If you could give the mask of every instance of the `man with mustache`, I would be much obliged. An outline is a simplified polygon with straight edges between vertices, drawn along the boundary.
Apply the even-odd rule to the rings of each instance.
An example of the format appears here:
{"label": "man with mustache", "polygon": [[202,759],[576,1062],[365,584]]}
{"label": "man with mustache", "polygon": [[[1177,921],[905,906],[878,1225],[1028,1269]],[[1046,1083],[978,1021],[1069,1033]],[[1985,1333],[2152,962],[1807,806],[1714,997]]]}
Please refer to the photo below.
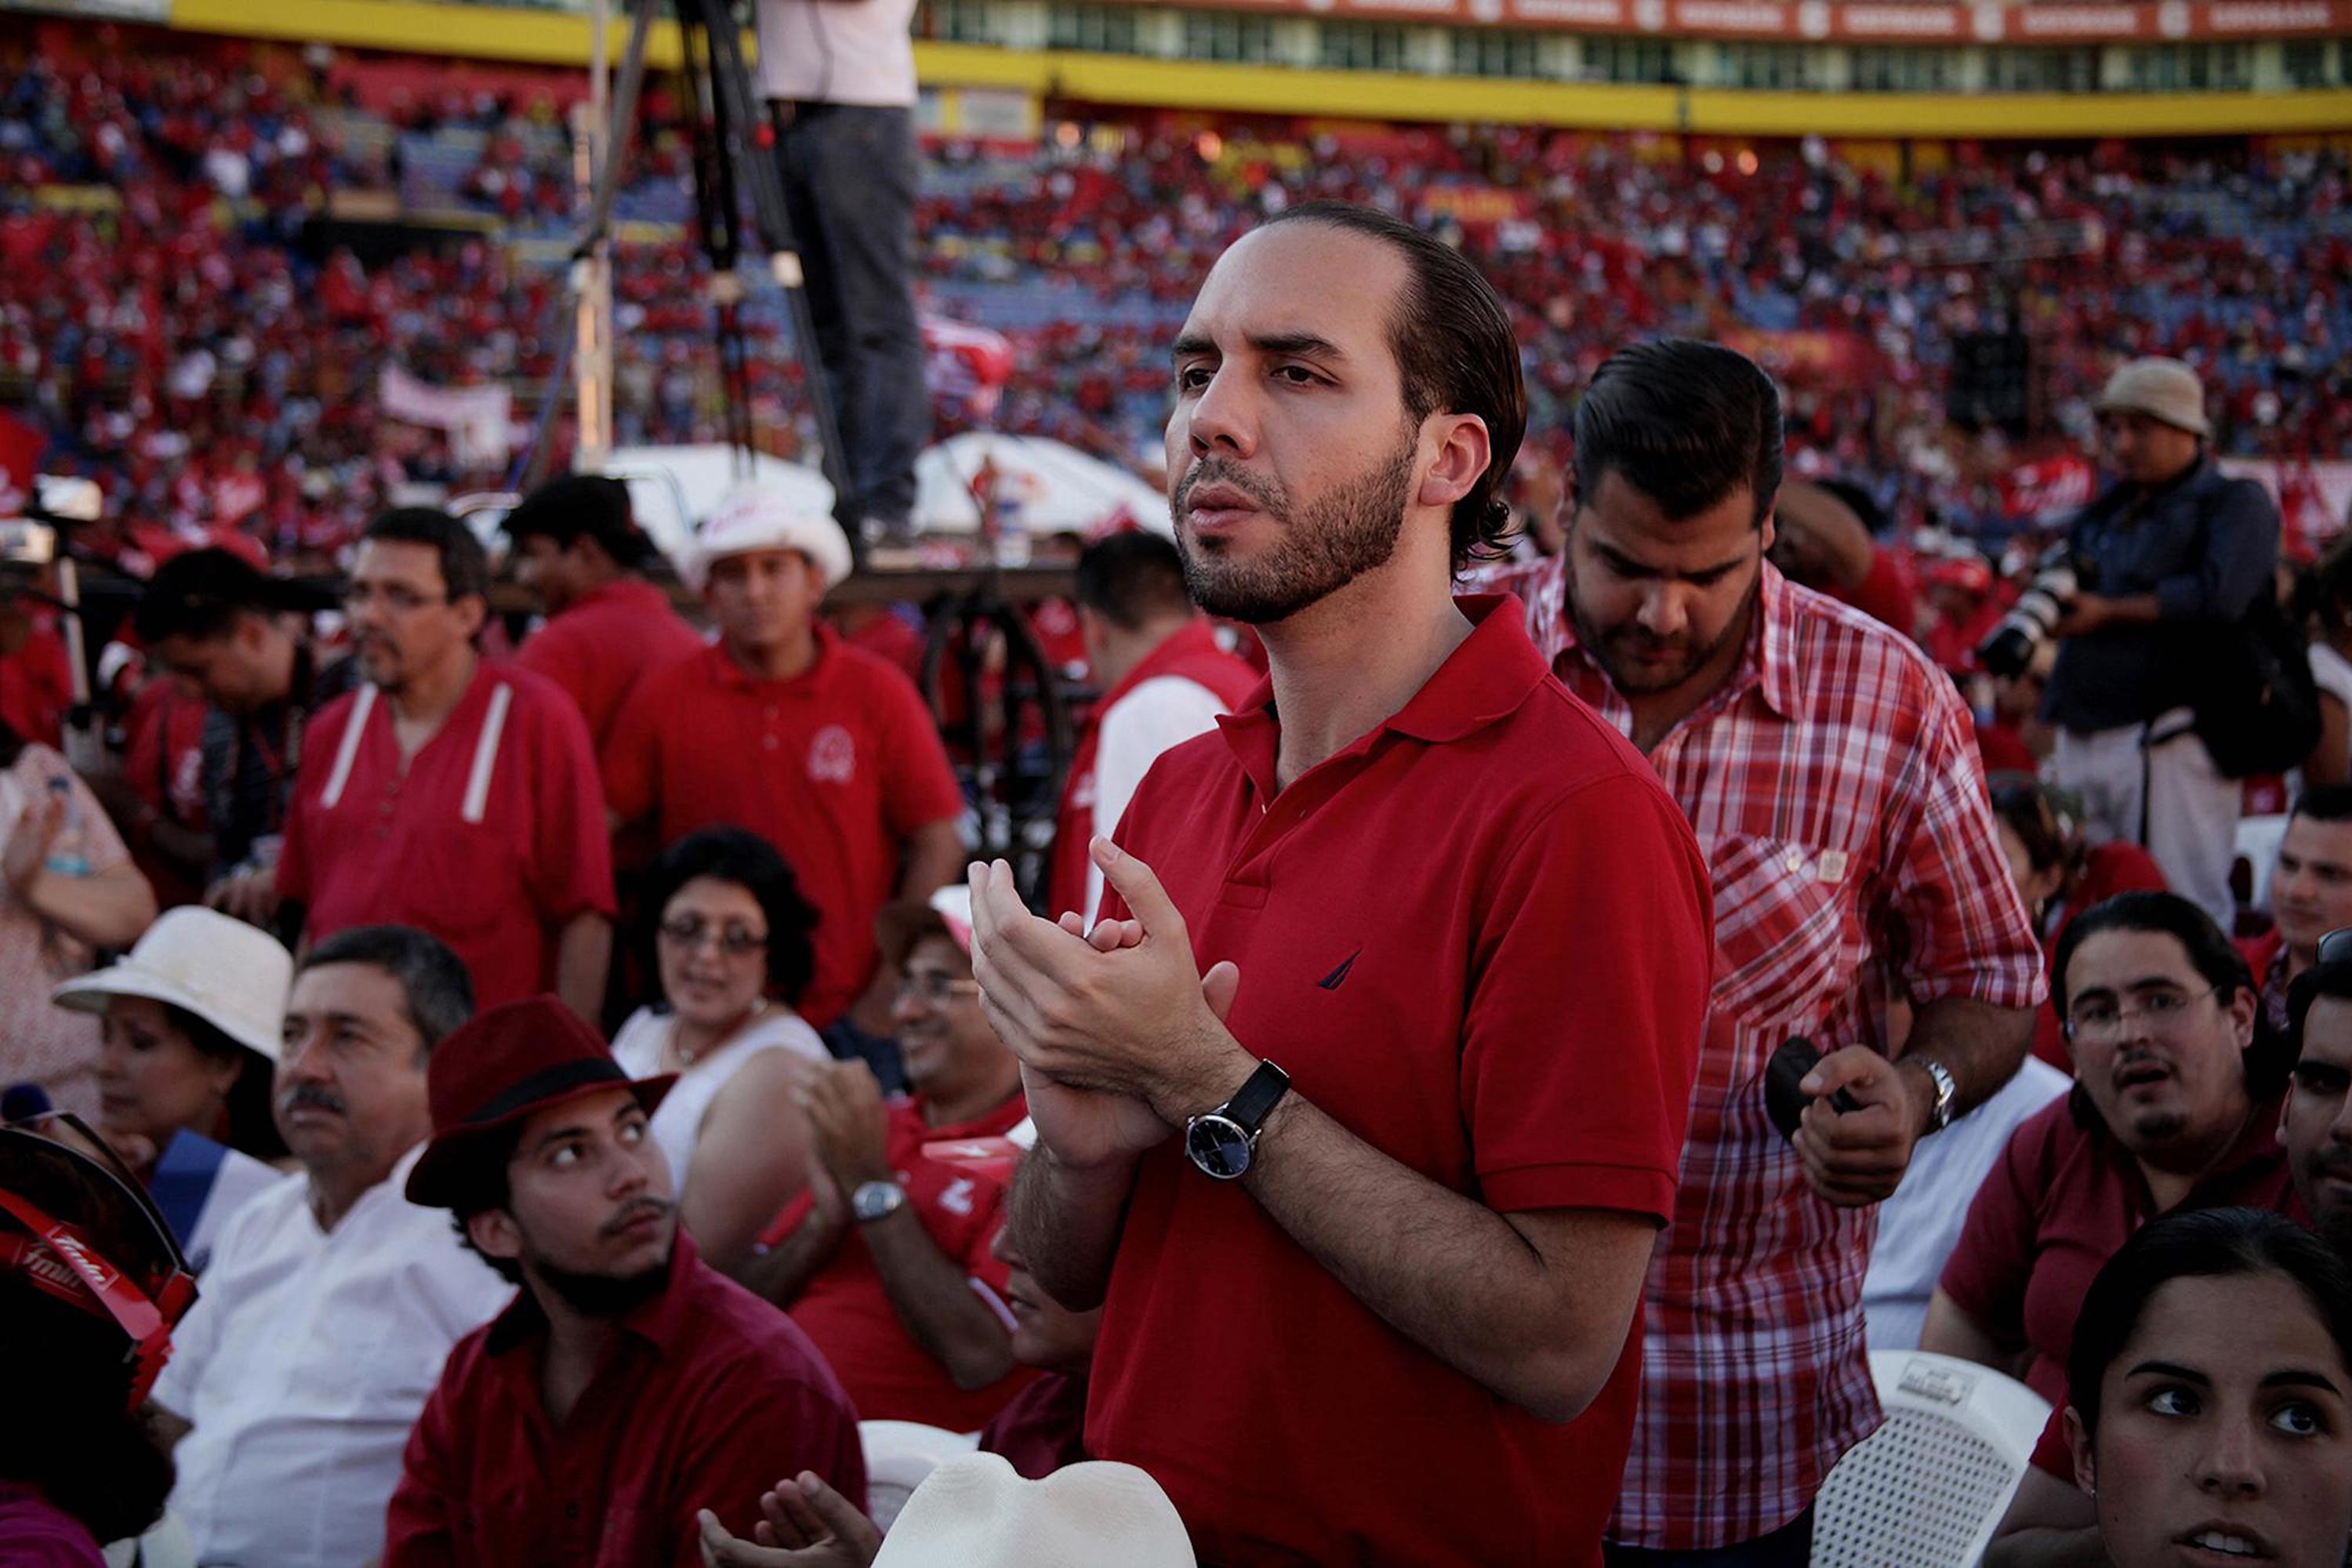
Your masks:
{"label": "man with mustache", "polygon": [[462,522],[435,510],[402,509],[378,518],[367,527],[352,567],[345,598],[364,686],[323,710],[305,740],[276,884],[283,898],[304,905],[303,937],[311,942],[357,923],[402,922],[433,932],[465,960],[481,1005],[493,1005],[552,988],[585,1017],[602,1010],[614,906],[609,837],[597,765],[580,710],[560,687],[524,668],[485,663],[475,646],[487,616],[488,565],[480,544]]}
{"label": "man with mustache", "polygon": [[407,1446],[402,1479],[389,1508],[383,1568],[561,1563],[582,1568],[688,1568],[700,1561],[698,1514],[706,1509],[747,1536],[758,1520],[758,1497],[775,1472],[813,1472],[860,1507],[866,1481],[856,1415],[826,1363],[792,1321],[704,1264],[677,1224],[667,1160],[648,1132],[648,1120],[675,1077],[631,1080],[593,1030],[551,996],[487,1010],[436,1051],[429,1072],[434,1139],[405,1180],[411,1200],[453,1210],[467,1245],[520,1292],[508,1310],[459,1342]]}
{"label": "man with mustache", "polygon": [[[1969,715],[1954,687],[1906,637],[1785,579],[1770,563],[1784,458],[1781,405],[1771,378],[1742,355],[1716,344],[1668,339],[1624,349],[1601,365],[1578,408],[1564,551],[1538,568],[1505,578],[1526,596],[1531,634],[1561,679],[1640,748],[1696,831],[1712,871],[1717,945],[1713,997],[1673,1228],[1648,1275],[1641,1417],[1611,1534],[1612,1565],[1799,1564],[1810,1556],[1812,1500],[1832,1465],[1878,1423],[1860,1306],[1879,1201],[1895,1191],[1916,1142],[2002,1088],[2026,1055],[2042,957],[1999,846]],[[1801,1084],[1811,1102],[1794,1139],[1783,1139],[1764,1112],[1766,1066],[1783,1043],[1802,1037],[1827,1054]],[[1889,1022],[1892,1004],[1913,1008],[1907,1039]],[[1830,1098],[1843,1089],[1858,1105],[1841,1115]]]}
{"label": "man with mustache", "polygon": [[205,1272],[201,1299],[177,1330],[175,1352],[153,1391],[167,1425],[181,1432],[172,1509],[190,1528],[199,1563],[352,1568],[381,1551],[383,1509],[399,1478],[401,1450],[453,1344],[507,1300],[509,1289],[465,1254],[440,1215],[405,1200],[401,1188],[427,1136],[426,1057],[473,1013],[466,969],[445,945],[414,929],[381,927],[346,930],[320,942],[300,962],[289,994],[276,1080],[277,1124],[304,1170],[252,1198],[226,1226]]}
{"label": "man with mustache", "polygon": [[1292,208],[1233,245],[1212,268],[1172,348],[1171,511],[1195,601],[1259,627],[1272,673],[1217,729],[1163,753],[1138,789],[1118,837],[1091,846],[1108,889],[1099,925],[1028,916],[1004,864],[974,868],[975,965],[992,1024],[1020,1058],[1039,1142],[1015,1179],[1013,1240],[1039,1284],[1073,1310],[1105,1305],[1087,1399],[1086,1451],[1141,1466],[1164,1486],[1211,1563],[1596,1564],[1634,1415],[1641,1279],[1668,1214],[1704,1009],[1708,926],[1705,869],[1689,830],[1640,756],[1549,677],[1511,599],[1454,597],[1455,570],[1508,532],[1500,490],[1527,420],[1518,349],[1500,298],[1458,252],[1372,209],[1317,202]]}

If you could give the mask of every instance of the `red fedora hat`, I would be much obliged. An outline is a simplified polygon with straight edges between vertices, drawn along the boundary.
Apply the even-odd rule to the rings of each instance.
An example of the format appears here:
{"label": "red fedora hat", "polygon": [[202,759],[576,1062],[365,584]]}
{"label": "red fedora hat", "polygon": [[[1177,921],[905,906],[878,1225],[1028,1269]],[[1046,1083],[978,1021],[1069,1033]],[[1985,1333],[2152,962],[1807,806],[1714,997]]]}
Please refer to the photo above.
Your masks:
{"label": "red fedora hat", "polygon": [[601,1036],[555,996],[542,995],[487,1009],[458,1028],[430,1052],[427,1088],[434,1136],[405,1181],[408,1200],[424,1206],[452,1207],[465,1197],[466,1151],[487,1134],[512,1125],[536,1111],[594,1092],[618,1088],[631,1089],[650,1115],[677,1079],[674,1074],[633,1080],[613,1057]]}

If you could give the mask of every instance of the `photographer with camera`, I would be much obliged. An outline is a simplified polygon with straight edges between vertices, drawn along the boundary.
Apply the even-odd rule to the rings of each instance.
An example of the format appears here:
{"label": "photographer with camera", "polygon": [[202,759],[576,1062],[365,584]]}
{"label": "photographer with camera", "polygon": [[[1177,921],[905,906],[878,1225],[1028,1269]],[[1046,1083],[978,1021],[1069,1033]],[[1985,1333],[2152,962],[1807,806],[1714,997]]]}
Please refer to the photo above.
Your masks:
{"label": "photographer with camera", "polygon": [[2193,369],[2179,361],[2150,357],[2127,363],[2112,375],[2096,407],[2117,479],[2070,524],[2063,564],[2047,564],[2035,580],[2062,607],[2048,631],[2062,641],[2043,710],[2057,728],[2052,782],[2078,795],[2094,837],[2137,841],[2153,855],[2172,886],[2229,931],[2236,912],[2230,880],[2244,767],[2233,764],[2245,738],[2224,731],[2266,708],[2264,688],[2221,675],[2248,665],[2243,647],[2272,588],[2281,530],[2278,510],[2260,485],[2222,475],[2209,447],[2201,385]]}

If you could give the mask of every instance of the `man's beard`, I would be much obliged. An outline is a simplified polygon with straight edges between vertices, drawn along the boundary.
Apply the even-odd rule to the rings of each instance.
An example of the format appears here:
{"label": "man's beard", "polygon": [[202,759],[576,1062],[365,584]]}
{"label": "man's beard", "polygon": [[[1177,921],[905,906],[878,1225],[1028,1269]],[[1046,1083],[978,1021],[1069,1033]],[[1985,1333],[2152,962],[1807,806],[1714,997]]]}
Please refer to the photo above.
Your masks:
{"label": "man's beard", "polygon": [[1581,648],[1601,666],[1619,692],[1631,697],[1675,690],[1705,668],[1733,642],[1746,636],[1753,620],[1752,613],[1760,595],[1760,572],[1738,606],[1716,637],[1703,647],[1689,646],[1682,657],[1662,667],[1647,668],[1635,664],[1633,655],[1654,649],[1657,642],[1632,620],[1615,628],[1601,627],[1588,618],[1579,599],[1572,542],[1565,552],[1569,558],[1564,566],[1566,604]]}
{"label": "man's beard", "polygon": [[[1196,604],[1209,614],[1245,624],[1265,625],[1291,617],[1391,559],[1401,536],[1417,447],[1410,429],[1391,458],[1298,512],[1279,483],[1255,477],[1219,458],[1206,458],[1185,473],[1170,507],[1187,586]],[[1224,557],[1222,544],[1204,546],[1189,540],[1184,522],[1187,501],[1197,485],[1214,482],[1243,491],[1281,531],[1267,553],[1260,559],[1238,561]]]}
{"label": "man's beard", "polygon": [[572,1272],[543,1260],[534,1259],[530,1269],[537,1281],[556,1294],[573,1311],[584,1317],[608,1319],[622,1317],[665,1291],[671,1270],[671,1258],[666,1255],[661,1263],[635,1275],[618,1277]]}

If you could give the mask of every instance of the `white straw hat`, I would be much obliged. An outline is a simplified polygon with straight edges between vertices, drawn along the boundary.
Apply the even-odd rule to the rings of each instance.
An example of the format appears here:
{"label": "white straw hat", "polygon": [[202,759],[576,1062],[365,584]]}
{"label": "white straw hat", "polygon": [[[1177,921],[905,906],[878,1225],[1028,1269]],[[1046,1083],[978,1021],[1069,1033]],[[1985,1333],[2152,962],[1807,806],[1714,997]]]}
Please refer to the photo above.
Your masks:
{"label": "white straw hat", "polygon": [[68,980],[52,989],[52,1001],[60,1007],[86,1013],[104,1013],[110,997],[147,997],[184,1009],[268,1061],[277,1061],[294,962],[281,942],[259,929],[208,909],[184,906],[163,912],[121,961],[106,969]]}
{"label": "white straw hat", "polygon": [[1024,1479],[1000,1456],[982,1452],[943,1463],[913,1492],[891,1527],[873,1568],[1195,1568],[1196,1561],[1185,1526],[1166,1494],[1147,1472],[1129,1465],[1103,1461],[1074,1463],[1036,1482]]}

